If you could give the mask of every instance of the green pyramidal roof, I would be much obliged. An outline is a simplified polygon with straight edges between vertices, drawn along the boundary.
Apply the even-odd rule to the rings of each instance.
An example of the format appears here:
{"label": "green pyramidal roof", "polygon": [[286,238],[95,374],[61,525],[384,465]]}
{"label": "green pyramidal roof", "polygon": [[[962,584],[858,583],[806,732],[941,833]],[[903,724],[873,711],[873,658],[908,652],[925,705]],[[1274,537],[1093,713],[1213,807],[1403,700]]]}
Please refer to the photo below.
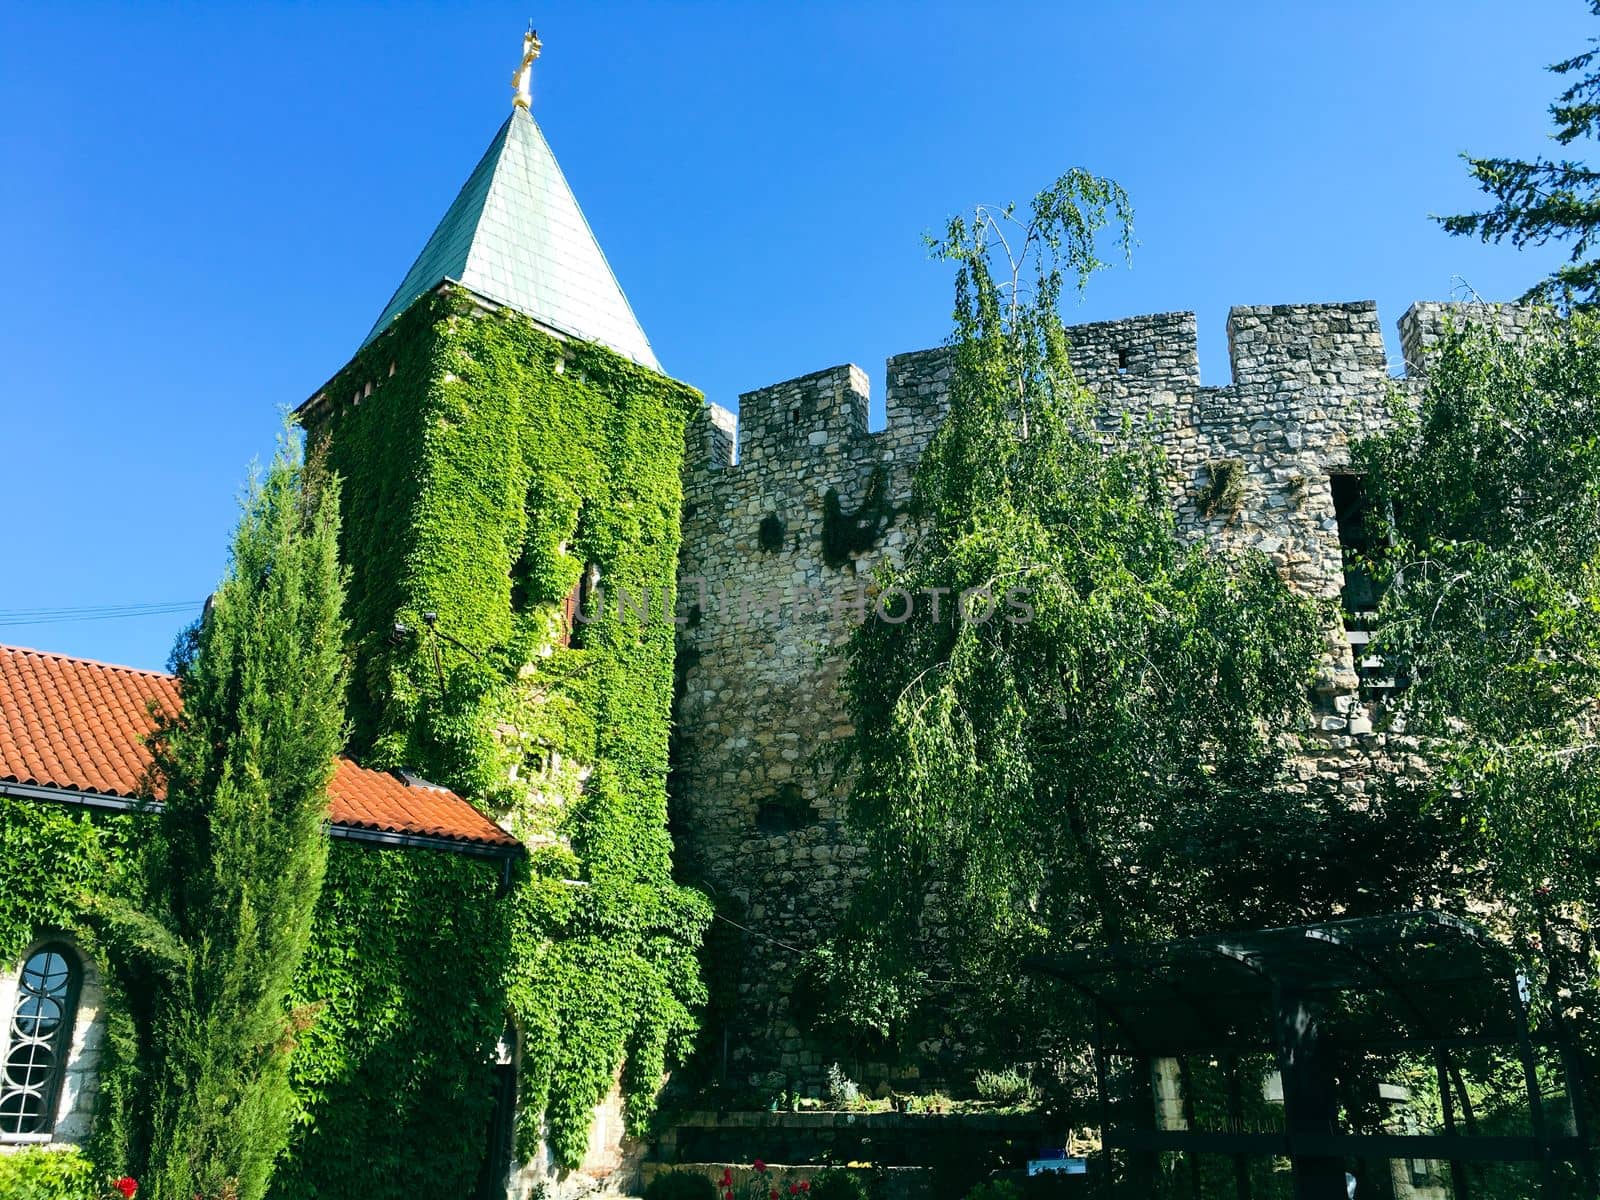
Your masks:
{"label": "green pyramidal roof", "polygon": [[369,333],[365,346],[420,296],[448,278],[488,300],[521,312],[559,333],[604,345],[656,371],[661,369],[648,341],[588,225],[542,132],[526,110],[515,107]]}

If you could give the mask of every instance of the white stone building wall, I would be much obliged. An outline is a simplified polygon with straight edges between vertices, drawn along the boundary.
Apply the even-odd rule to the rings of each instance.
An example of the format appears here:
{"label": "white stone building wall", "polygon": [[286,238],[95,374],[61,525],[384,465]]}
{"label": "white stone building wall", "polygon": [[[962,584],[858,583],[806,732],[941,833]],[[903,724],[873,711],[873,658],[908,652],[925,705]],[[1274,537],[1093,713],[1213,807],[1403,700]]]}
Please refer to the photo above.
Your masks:
{"label": "white stone building wall", "polygon": [[645,1148],[639,1140],[628,1135],[619,1074],[603,1100],[594,1108],[587,1149],[580,1165],[571,1171],[556,1166],[546,1143],[541,1143],[538,1155],[532,1162],[514,1164],[508,1181],[507,1200],[576,1200],[589,1194],[616,1195],[638,1195],[640,1191],[640,1170]]}

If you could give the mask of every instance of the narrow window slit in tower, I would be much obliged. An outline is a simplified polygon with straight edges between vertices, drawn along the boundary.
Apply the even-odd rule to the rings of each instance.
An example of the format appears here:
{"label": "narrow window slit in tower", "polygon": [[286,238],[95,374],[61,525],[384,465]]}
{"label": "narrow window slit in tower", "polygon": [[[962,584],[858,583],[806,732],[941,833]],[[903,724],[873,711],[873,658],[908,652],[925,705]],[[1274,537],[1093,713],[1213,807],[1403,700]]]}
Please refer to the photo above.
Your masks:
{"label": "narrow window slit in tower", "polygon": [[564,648],[580,649],[584,647],[585,626],[603,617],[604,596],[599,587],[601,574],[598,565],[591,562],[586,567],[578,582],[563,602],[562,627],[564,635],[558,643]]}

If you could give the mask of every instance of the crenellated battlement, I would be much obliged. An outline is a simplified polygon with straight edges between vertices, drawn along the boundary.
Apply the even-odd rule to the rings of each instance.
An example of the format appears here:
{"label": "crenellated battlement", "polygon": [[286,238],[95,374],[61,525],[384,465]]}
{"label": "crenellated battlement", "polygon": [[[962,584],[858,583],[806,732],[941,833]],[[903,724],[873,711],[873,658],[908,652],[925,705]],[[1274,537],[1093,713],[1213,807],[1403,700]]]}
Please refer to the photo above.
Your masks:
{"label": "crenellated battlement", "polygon": [[[950,367],[946,348],[938,347],[892,356],[886,363],[885,429],[868,433],[869,379],[856,364],[840,365],[741,394],[738,415],[714,404],[701,413],[690,446],[690,464],[715,470],[734,464],[778,464],[795,451],[836,454],[850,444],[871,441],[893,448],[904,442],[927,442],[946,411]],[[1093,390],[1120,385],[1133,391],[1159,388],[1192,390],[1199,387],[1198,340],[1194,313],[1155,314],[1070,326],[1071,360],[1079,379]]]}
{"label": "crenellated battlement", "polygon": [[733,412],[717,404],[708,404],[691,418],[688,426],[686,462],[710,470],[719,470],[734,465],[739,417]]}
{"label": "crenellated battlement", "polygon": [[1073,325],[1068,328],[1071,363],[1079,379],[1092,389],[1120,383],[1132,387],[1196,388],[1200,385],[1197,324],[1193,312],[1172,312],[1145,315],[1110,321]]}
{"label": "crenellated battlement", "polygon": [[[1380,385],[1390,372],[1375,303],[1367,301],[1341,304],[1242,306],[1229,311],[1227,332],[1233,383],[1208,390],[1201,386],[1196,315],[1183,311],[1068,326],[1072,366],[1081,381],[1110,405],[1125,399],[1134,411],[1148,408],[1143,398],[1164,393],[1194,395],[1205,390],[1214,409],[1241,389],[1280,388],[1289,384],[1352,387]],[[699,421],[717,431],[736,430],[729,438],[707,430],[691,445],[691,463],[715,469],[737,463],[783,469],[793,455],[837,455],[854,443],[875,442],[893,448],[930,437],[946,409],[949,372],[948,351],[940,347],[893,356],[886,364],[885,429],[868,433],[869,382],[864,372],[853,364],[840,365],[742,394],[738,415],[711,405]],[[1449,304],[1417,304],[1400,319],[1401,343],[1409,358],[1436,337]]]}
{"label": "crenellated battlement", "polygon": [[[1196,317],[1190,312],[1159,313],[1069,326],[1070,358],[1078,378],[1107,405],[1140,417],[1149,411],[1151,398],[1203,397],[1209,420],[1232,410],[1248,416],[1254,406],[1229,402],[1295,386],[1352,389],[1382,388],[1392,376],[1375,301],[1322,304],[1241,306],[1230,309],[1226,324],[1232,383],[1208,388],[1201,384]],[[718,469],[736,464],[786,470],[793,455],[838,456],[854,445],[899,448],[929,439],[947,408],[948,350],[937,347],[893,356],[886,363],[885,429],[868,432],[869,379],[856,364],[844,364],[741,394],[738,414],[713,404],[700,414],[688,457],[692,468]],[[1397,321],[1402,360],[1411,374],[1452,314],[1469,311],[1513,331],[1526,328],[1535,311],[1515,306],[1418,302]]]}
{"label": "crenellated battlement", "polygon": [[1246,306],[1231,308],[1226,326],[1234,387],[1279,386],[1292,381],[1327,386],[1358,387],[1382,380],[1387,374],[1387,360],[1375,302],[1367,301],[1341,304]]}
{"label": "crenellated battlement", "polygon": [[866,435],[870,383],[862,370],[851,364],[831,368],[740,395],[738,427],[739,462],[748,463],[780,461],[797,452],[834,453],[845,445]]}
{"label": "crenellated battlement", "polygon": [[[1179,527],[1190,536],[1214,537],[1266,553],[1297,588],[1324,599],[1337,595],[1344,579],[1332,496],[1334,476],[1348,469],[1349,441],[1382,427],[1393,387],[1375,303],[1367,302],[1236,307],[1228,314],[1227,331],[1233,381],[1221,387],[1201,384],[1195,314],[1161,313],[1068,327],[1073,369],[1098,402],[1098,417],[1109,434],[1128,424],[1165,451]],[[689,434],[682,575],[700,585],[783,599],[799,590],[832,588],[869,571],[880,556],[896,556],[905,542],[914,467],[946,412],[952,364],[946,347],[895,355],[886,365],[885,428],[868,431],[869,382],[856,365],[838,365],[743,394],[738,416],[713,405],[702,412]],[[695,648],[743,655],[769,635],[781,641],[788,634],[723,611],[708,617],[691,635]],[[1423,347],[1436,337],[1451,307],[1417,304],[1400,321],[1402,346]],[[829,525],[871,507],[882,536],[841,558]],[[1237,507],[1218,506],[1212,484],[1225,465],[1238,476]],[[1348,651],[1330,669],[1329,691],[1354,687]]]}
{"label": "crenellated battlement", "polygon": [[1503,334],[1513,337],[1526,334],[1537,322],[1548,319],[1548,310],[1519,305],[1474,303],[1466,304],[1429,301],[1414,303],[1398,321],[1402,355],[1408,375],[1416,378],[1425,371],[1426,353],[1442,338],[1447,322],[1461,320],[1465,317],[1477,322],[1486,322],[1498,328]]}
{"label": "crenellated battlement", "polygon": [[[894,356],[886,363],[885,428],[868,431],[868,378],[855,365],[838,366],[745,393],[738,416],[712,405],[689,431],[679,587],[697,608],[680,632],[677,768],[685,797],[683,849],[714,875],[737,862],[730,886],[756,936],[745,943],[740,1028],[731,1032],[734,1067],[815,1077],[824,1062],[788,1020],[786,983],[794,963],[773,946],[809,946],[834,920],[856,881],[859,860],[843,820],[843,797],[825,767],[828,747],[850,731],[838,703],[836,647],[846,631],[848,605],[827,603],[865,585],[875,564],[900,557],[912,533],[908,509],[915,466],[948,408],[950,351],[936,348]],[[1237,307],[1226,319],[1232,380],[1221,387],[1201,383],[1196,319],[1192,313],[1162,313],[1068,327],[1072,363],[1110,436],[1127,427],[1162,448],[1180,533],[1259,551],[1301,593],[1332,601],[1345,585],[1342,528],[1361,486],[1350,470],[1350,442],[1386,426],[1392,395],[1414,385],[1391,371],[1374,302],[1352,303]],[[1351,641],[1343,626],[1329,630],[1327,657],[1317,683],[1317,724],[1327,755],[1308,767],[1305,786],[1362,787],[1361,757],[1376,751]],[[1460,306],[1418,303],[1398,321],[1405,361],[1416,365]],[[1515,332],[1536,318],[1528,309],[1480,307],[1472,312]]]}

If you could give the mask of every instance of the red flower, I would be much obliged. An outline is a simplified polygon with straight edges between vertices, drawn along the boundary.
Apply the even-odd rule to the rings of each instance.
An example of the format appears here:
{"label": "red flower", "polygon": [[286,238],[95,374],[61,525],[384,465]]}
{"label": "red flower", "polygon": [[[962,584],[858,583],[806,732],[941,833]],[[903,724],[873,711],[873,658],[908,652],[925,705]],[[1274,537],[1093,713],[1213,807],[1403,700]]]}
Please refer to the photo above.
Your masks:
{"label": "red flower", "polygon": [[734,1193],[731,1188],[724,1192],[724,1200],[734,1200]]}
{"label": "red flower", "polygon": [[789,1186],[789,1193],[792,1195],[797,1195],[800,1189],[798,1183],[791,1183]]}
{"label": "red flower", "polygon": [[802,1192],[809,1192],[811,1186],[809,1180],[802,1180],[798,1186]]}
{"label": "red flower", "polygon": [[765,1172],[766,1168],[764,1161],[758,1158],[753,1162],[753,1167],[756,1172]]}
{"label": "red flower", "polygon": [[725,1187],[730,1187],[733,1183],[731,1172],[731,1168],[725,1168],[721,1183]]}
{"label": "red flower", "polygon": [[770,1192],[770,1200],[779,1200],[780,1194],[778,1188],[773,1188]]}
{"label": "red flower", "polygon": [[128,1176],[123,1176],[116,1180],[114,1186],[117,1191],[130,1200],[134,1197],[138,1189],[137,1181],[133,1178]]}

